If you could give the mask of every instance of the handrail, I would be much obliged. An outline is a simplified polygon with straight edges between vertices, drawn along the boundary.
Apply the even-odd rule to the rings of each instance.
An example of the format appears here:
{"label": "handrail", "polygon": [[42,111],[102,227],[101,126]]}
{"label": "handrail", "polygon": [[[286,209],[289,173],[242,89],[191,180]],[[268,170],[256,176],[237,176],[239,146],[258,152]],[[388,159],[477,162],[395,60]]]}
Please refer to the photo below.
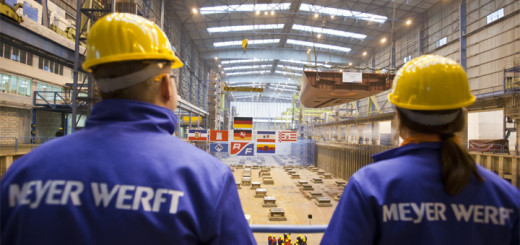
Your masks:
{"label": "handrail", "polygon": [[16,137],[0,137],[0,139],[14,139],[15,141],[14,148],[14,152],[17,152],[18,148],[18,138]]}
{"label": "handrail", "polygon": [[260,233],[324,233],[327,228],[328,225],[271,225],[259,224],[253,225],[253,224],[249,226],[253,232]]}

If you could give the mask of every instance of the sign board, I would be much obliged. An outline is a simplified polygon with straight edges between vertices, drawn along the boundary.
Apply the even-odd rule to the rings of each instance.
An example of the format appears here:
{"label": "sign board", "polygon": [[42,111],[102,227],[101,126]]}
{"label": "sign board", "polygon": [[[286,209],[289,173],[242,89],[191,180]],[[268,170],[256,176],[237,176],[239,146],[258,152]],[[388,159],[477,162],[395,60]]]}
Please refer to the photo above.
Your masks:
{"label": "sign board", "polygon": [[227,143],[210,143],[210,152],[214,152],[221,153],[225,152],[225,153],[229,152],[229,144]]}
{"label": "sign board", "polygon": [[210,130],[210,141],[228,141],[229,139],[229,131],[227,130]]}
{"label": "sign board", "polygon": [[297,132],[295,131],[278,131],[278,142],[297,142]]}
{"label": "sign board", "polygon": [[231,147],[230,151],[231,155],[246,156],[253,156],[254,154],[254,145],[253,143],[243,142],[231,142]]}
{"label": "sign board", "polygon": [[342,82],[345,83],[362,83],[362,73],[360,72],[343,72],[342,77]]}

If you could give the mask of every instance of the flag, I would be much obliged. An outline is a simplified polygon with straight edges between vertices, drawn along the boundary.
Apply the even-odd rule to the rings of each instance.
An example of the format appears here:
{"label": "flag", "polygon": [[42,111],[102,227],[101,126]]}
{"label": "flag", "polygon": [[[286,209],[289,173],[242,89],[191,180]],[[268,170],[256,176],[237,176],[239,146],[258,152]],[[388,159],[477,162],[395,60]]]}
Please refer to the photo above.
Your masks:
{"label": "flag", "polygon": [[207,135],[207,130],[198,130],[190,129],[188,132],[188,140],[199,141],[207,141],[208,133]]}
{"label": "flag", "polygon": [[225,153],[229,152],[229,144],[227,143],[210,143],[210,152],[216,152],[220,153],[225,152]]}
{"label": "flag", "polygon": [[295,131],[278,131],[278,141],[281,142],[297,142],[297,132]]}
{"label": "flag", "polygon": [[269,153],[274,154],[275,152],[275,144],[257,144],[257,153]]}
{"label": "flag", "polygon": [[247,141],[251,141],[252,139],[252,130],[234,130],[234,132],[233,139],[236,140]]}
{"label": "flag", "polygon": [[276,131],[257,131],[257,136],[256,141],[259,142],[270,142],[275,143],[276,141]]}
{"label": "flag", "polygon": [[229,141],[229,132],[226,130],[210,130],[210,141]]}
{"label": "flag", "polygon": [[231,149],[230,151],[231,155],[248,156],[253,156],[254,154],[254,143],[242,142],[231,142]]}
{"label": "flag", "polygon": [[234,123],[233,127],[236,128],[253,128],[253,118],[251,117],[234,117]]}

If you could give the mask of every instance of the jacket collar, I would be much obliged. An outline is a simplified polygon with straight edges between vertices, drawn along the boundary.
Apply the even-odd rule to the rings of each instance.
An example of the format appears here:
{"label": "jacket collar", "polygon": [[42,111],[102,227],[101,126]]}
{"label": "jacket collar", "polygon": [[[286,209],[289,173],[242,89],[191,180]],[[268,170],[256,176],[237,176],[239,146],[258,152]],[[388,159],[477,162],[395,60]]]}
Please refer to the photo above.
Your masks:
{"label": "jacket collar", "polygon": [[148,103],[133,100],[113,99],[107,99],[95,104],[90,117],[86,120],[86,128],[101,126],[103,125],[116,124],[120,126],[126,126],[138,128],[142,130],[173,134],[177,123],[177,118],[173,111],[167,108]]}
{"label": "jacket collar", "polygon": [[423,142],[421,143],[411,143],[392,149],[372,155],[371,157],[373,158],[374,162],[383,160],[390,159],[403,155],[408,154],[413,151],[420,149],[441,149],[443,143],[439,142]]}

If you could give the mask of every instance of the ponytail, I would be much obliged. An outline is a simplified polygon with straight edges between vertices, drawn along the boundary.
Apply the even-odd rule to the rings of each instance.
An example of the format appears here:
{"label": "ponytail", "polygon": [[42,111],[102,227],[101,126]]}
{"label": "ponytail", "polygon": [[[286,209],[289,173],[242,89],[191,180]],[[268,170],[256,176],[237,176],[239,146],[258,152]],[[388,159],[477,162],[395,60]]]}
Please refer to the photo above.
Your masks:
{"label": "ponytail", "polygon": [[466,150],[462,148],[456,140],[454,133],[460,131],[464,128],[465,121],[464,114],[461,109],[437,111],[413,111],[413,113],[420,114],[427,116],[437,116],[441,117],[448,114],[452,114],[458,110],[461,110],[457,117],[452,121],[444,125],[434,126],[429,126],[423,125],[409,119],[403,112],[404,109],[397,107],[399,122],[400,120],[400,127],[404,126],[413,131],[416,132],[440,135],[442,142],[441,156],[442,172],[442,181],[446,192],[450,195],[455,195],[462,191],[474,174],[478,182],[483,182],[484,180],[477,170],[476,163]]}
{"label": "ponytail", "polygon": [[482,182],[483,180],[477,170],[476,163],[466,150],[461,147],[455,140],[453,132],[446,134],[441,134],[442,144],[441,156],[442,168],[442,179],[445,191],[450,195],[456,195],[465,187],[470,180],[472,174],[474,174],[478,182]]}

